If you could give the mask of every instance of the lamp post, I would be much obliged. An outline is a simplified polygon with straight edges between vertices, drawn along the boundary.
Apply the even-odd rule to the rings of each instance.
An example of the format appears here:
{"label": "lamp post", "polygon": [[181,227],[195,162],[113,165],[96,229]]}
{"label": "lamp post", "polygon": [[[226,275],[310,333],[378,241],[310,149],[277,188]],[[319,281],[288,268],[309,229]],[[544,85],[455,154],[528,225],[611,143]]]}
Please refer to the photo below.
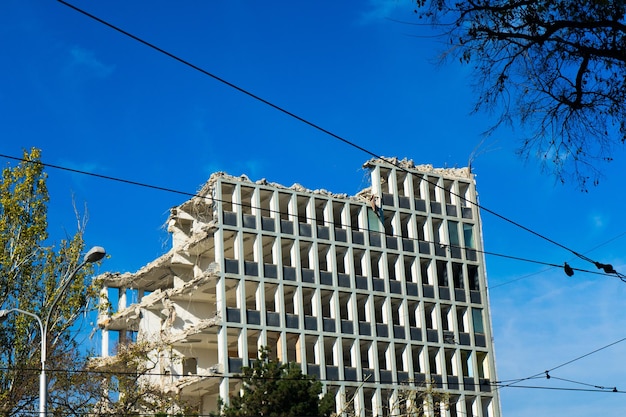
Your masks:
{"label": "lamp post", "polygon": [[62,281],[61,287],[53,301],[43,322],[39,316],[30,312],[16,308],[0,310],[0,321],[3,321],[9,313],[14,312],[24,314],[37,319],[41,334],[41,368],[39,390],[39,411],[40,417],[47,417],[47,404],[48,390],[46,372],[47,346],[47,334],[52,312],[66,290],[77,274],[86,264],[96,262],[102,259],[106,255],[106,251],[101,246],[95,246],[88,251],[85,255],[82,262]]}

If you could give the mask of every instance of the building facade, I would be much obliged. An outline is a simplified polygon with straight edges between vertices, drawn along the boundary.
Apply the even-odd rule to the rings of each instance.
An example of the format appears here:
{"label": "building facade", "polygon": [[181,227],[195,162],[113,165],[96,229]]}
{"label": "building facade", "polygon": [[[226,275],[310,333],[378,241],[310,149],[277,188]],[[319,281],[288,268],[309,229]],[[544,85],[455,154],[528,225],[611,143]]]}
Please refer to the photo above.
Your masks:
{"label": "building facade", "polygon": [[239,378],[231,378],[257,357],[260,346],[268,346],[278,360],[300,364],[304,373],[317,376],[335,396],[337,413],[361,416],[399,416],[406,387],[445,394],[445,401],[426,407],[427,413],[453,417],[500,417],[499,393],[492,385],[496,377],[479,212],[474,178],[469,169],[436,169],[427,165],[415,166],[411,161],[386,158],[370,160],[363,165],[371,174],[371,186],[352,196],[308,190],[296,184],[290,187],[218,173],[212,175],[196,197],[171,210],[168,229],[172,236],[172,250],[135,273],[108,273],[101,276],[103,306],[98,322],[102,333],[102,357],[114,357],[115,344],[138,340],[156,341],[169,348],[159,350],[160,373],[152,378],[166,391],[175,392],[196,404],[201,415],[217,410],[217,401],[238,389]]}

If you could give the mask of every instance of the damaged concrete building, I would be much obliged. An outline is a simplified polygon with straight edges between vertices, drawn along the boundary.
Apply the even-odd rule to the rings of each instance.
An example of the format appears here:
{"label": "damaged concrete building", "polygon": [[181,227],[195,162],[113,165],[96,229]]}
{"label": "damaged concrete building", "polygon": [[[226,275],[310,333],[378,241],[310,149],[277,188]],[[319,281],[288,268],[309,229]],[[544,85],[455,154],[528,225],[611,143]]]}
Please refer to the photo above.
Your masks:
{"label": "damaged concrete building", "polygon": [[98,277],[103,284],[103,308],[99,317],[103,357],[115,356],[115,344],[138,340],[156,340],[168,346],[157,379],[165,392],[175,392],[197,405],[200,414],[217,410],[217,401],[238,389],[237,373],[255,359],[261,346],[268,346],[278,360],[300,363],[303,373],[316,376],[335,397],[337,413],[349,411],[358,416],[395,416],[403,387],[444,391],[447,400],[438,405],[437,415],[453,417],[500,417],[499,393],[492,384],[496,379],[480,220],[474,179],[469,169],[439,169],[393,158],[371,159],[363,165],[371,174],[371,186],[354,196],[309,190],[297,185],[289,187],[216,172],[194,198],[172,209],[167,228],[172,236],[172,250],[134,273],[108,273]]}

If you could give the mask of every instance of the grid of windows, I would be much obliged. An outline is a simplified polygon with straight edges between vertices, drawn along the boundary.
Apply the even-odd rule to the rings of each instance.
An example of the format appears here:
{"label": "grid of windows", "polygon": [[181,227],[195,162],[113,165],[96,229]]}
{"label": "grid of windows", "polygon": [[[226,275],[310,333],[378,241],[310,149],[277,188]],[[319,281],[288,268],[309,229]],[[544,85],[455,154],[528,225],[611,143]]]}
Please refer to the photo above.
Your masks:
{"label": "grid of windows", "polygon": [[[492,368],[483,317],[484,306],[481,291],[481,264],[475,250],[474,233],[477,221],[474,210],[467,201],[473,188],[469,181],[444,179],[440,176],[418,174],[377,166],[373,171],[374,180],[370,202],[259,186],[255,190],[224,180],[216,197],[223,202],[221,208],[225,230],[232,230],[236,237],[254,234],[258,247],[243,248],[250,258],[228,260],[237,263],[236,270],[227,271],[241,280],[269,288],[277,302],[266,304],[265,313],[247,310],[237,315],[242,320],[228,325],[241,327],[242,331],[276,328],[273,349],[282,361],[297,357],[305,372],[313,373],[322,379],[360,384],[362,375],[372,375],[371,383],[397,384],[408,381],[434,381],[438,386],[460,391],[490,391],[488,382]],[[232,204],[239,189],[245,189],[247,200],[260,202],[250,213]],[[248,351],[271,341],[254,340]],[[279,248],[280,256],[269,255],[273,248]],[[257,263],[257,268],[246,267],[247,262]],[[255,316],[252,324],[244,318]],[[300,347],[298,354],[290,353]]]}
{"label": "grid of windows", "polygon": [[[495,377],[483,265],[478,246],[480,229],[477,209],[468,202],[476,200],[472,177],[430,169],[399,168],[382,161],[370,161],[366,166],[371,170],[372,186],[354,198],[279,186],[221,175],[212,180],[210,190],[214,203],[203,208],[212,214],[199,216],[199,208],[185,212],[192,220],[178,213],[171,224],[175,239],[188,257],[190,247],[200,247],[188,261],[193,272],[186,277],[181,272],[172,282],[187,282],[206,270],[206,265],[217,263],[219,272],[208,286],[208,299],[175,304],[179,317],[202,321],[215,314],[221,318],[220,324],[202,332],[209,337],[194,340],[189,332],[185,333],[185,348],[209,349],[210,356],[220,362],[224,376],[215,392],[224,398],[235,386],[229,378],[254,359],[260,346],[269,346],[273,355],[282,361],[300,363],[304,372],[318,376],[336,396],[337,410],[349,402],[360,415],[391,415],[402,384],[428,385],[450,392],[450,405],[441,415],[499,417],[497,391],[492,391],[490,381]],[[181,375],[203,370],[207,363],[195,351],[193,359],[182,361]],[[211,221],[212,235],[199,239],[197,231]],[[189,240],[210,241],[201,245]],[[176,351],[185,356],[183,347]]]}

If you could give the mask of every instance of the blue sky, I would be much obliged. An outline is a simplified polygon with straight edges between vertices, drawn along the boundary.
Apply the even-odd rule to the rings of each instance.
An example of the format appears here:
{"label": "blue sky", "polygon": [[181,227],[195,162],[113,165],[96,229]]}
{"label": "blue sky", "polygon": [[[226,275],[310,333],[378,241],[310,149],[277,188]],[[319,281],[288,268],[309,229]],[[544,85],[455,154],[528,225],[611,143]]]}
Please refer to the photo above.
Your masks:
{"label": "blue sky", "polygon": [[[624,152],[617,153],[598,186],[582,194],[574,184],[559,185],[534,162],[517,158],[515,137],[524,132],[502,129],[482,143],[481,133],[495,120],[488,114],[470,115],[475,95],[471,88],[470,69],[453,62],[438,66],[437,57],[444,47],[424,28],[401,24],[389,19],[413,20],[412,6],[406,1],[346,1],[338,2],[168,1],[76,0],[71,3],[251,92],[379,155],[405,157],[438,167],[466,166],[475,148],[479,149],[472,161],[482,205],[565,246],[626,273],[623,179]],[[290,185],[297,182],[308,188],[353,194],[368,184],[360,165],[371,157],[98,23],[53,0],[4,0],[0,6],[1,73],[0,84],[0,154],[20,156],[23,148],[40,147],[47,163],[193,193],[217,170]],[[499,380],[510,380],[538,374],[626,337],[623,309],[626,285],[616,279],[579,272],[569,279],[561,269],[489,255],[487,263]],[[50,195],[50,233],[57,240],[76,229],[72,200],[88,209],[87,243],[103,245],[112,256],[100,267],[100,271],[133,271],[170,249],[164,226],[169,208],[185,201],[185,196],[48,168]],[[626,410],[625,394],[510,387],[501,391],[503,415],[507,417],[623,415]],[[484,246],[488,252],[585,269],[594,267],[573,257],[570,252],[483,211]],[[591,388],[555,379],[560,378],[626,391],[626,342],[622,342],[552,371],[553,378],[526,381],[520,385],[556,388]]]}

